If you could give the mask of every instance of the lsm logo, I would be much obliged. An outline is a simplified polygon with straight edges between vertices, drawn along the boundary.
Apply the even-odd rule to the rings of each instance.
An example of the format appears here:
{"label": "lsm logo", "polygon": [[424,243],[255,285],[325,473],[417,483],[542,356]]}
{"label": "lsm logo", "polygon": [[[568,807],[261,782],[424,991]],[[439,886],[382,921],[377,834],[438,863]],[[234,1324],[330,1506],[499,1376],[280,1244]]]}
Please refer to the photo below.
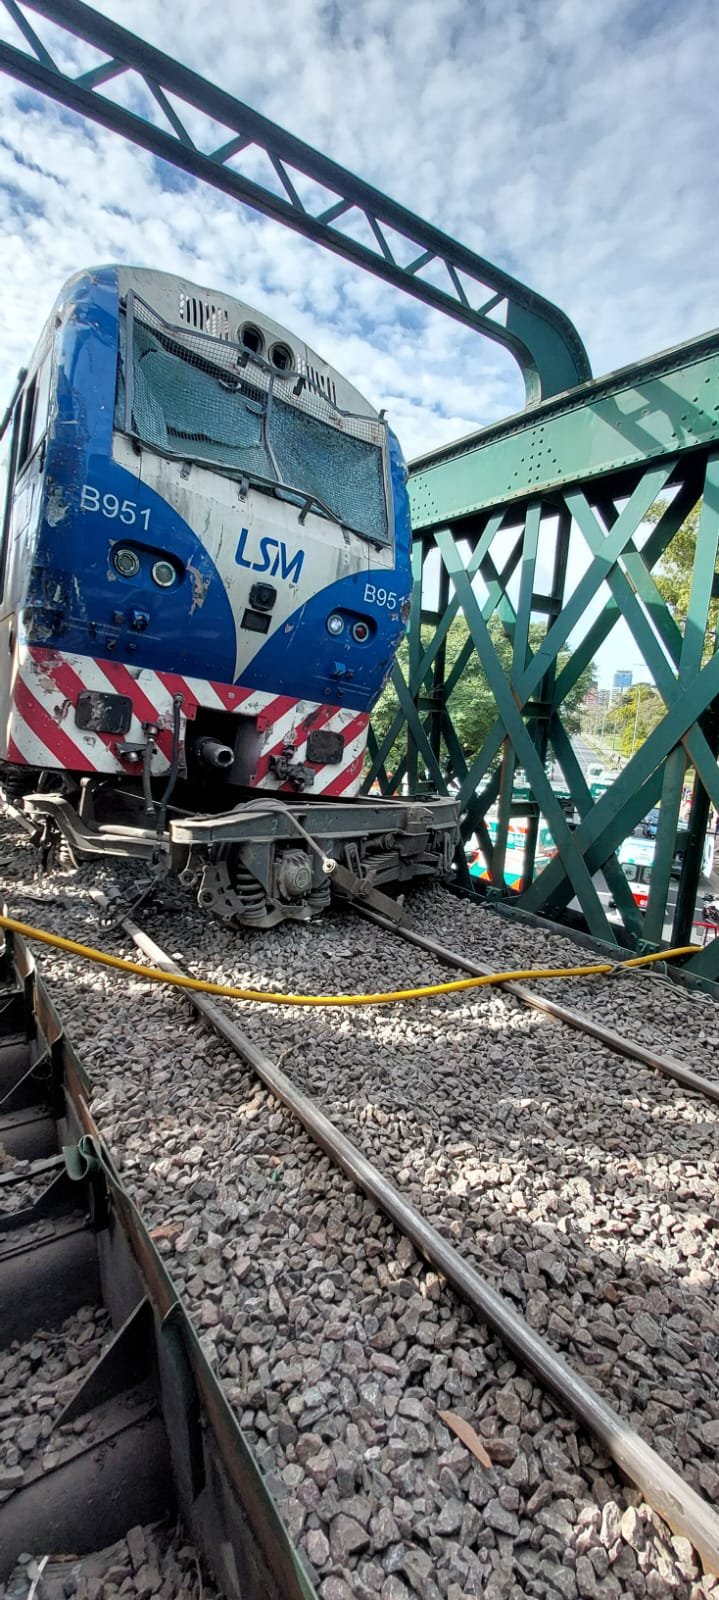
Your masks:
{"label": "lsm logo", "polygon": [[267,573],[272,577],[279,576],[283,579],[298,582],[301,573],[304,557],[304,550],[299,550],[289,557],[285,542],[268,536],[259,537],[259,559],[255,560],[248,559],[245,554],[248,537],[248,528],[243,528],[240,534],[235,559],[238,565],[258,573]]}

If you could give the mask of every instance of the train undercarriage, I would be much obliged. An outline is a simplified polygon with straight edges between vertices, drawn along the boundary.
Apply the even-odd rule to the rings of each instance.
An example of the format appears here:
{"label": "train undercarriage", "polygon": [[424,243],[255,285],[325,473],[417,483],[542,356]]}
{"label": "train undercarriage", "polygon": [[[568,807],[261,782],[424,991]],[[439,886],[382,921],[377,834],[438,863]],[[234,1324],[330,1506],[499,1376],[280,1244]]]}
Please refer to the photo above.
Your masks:
{"label": "train undercarriage", "polygon": [[200,906],[233,926],[271,927],[284,920],[310,920],[327,908],[333,895],[362,901],[398,921],[403,917],[401,903],[385,891],[405,887],[449,871],[459,837],[456,803],[444,797],[386,799],[360,796],[348,799],[281,796],[275,791],[254,792],[223,813],[207,814],[174,806],[166,813],[141,790],[93,779],[20,793],[8,781],[7,769],[0,780],[8,798],[29,823],[36,843],[46,853],[59,843],[74,863],[97,856],[122,858],[146,864],[160,877],[172,875],[195,894]]}

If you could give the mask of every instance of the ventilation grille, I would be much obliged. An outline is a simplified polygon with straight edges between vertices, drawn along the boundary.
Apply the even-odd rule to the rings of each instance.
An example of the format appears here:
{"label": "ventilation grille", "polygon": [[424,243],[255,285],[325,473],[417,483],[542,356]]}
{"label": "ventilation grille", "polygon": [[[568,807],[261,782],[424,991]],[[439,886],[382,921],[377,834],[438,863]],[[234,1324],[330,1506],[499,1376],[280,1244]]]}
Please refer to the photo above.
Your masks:
{"label": "ventilation grille", "polygon": [[228,341],[230,337],[229,315],[227,310],[210,303],[196,296],[189,296],[180,290],[179,299],[179,315],[182,322],[189,327],[217,339]]}
{"label": "ventilation grille", "polygon": [[328,374],[321,373],[310,364],[308,363],[306,368],[307,378],[312,387],[313,387],[326,395],[335,407],[337,404],[336,391],[335,384]]}

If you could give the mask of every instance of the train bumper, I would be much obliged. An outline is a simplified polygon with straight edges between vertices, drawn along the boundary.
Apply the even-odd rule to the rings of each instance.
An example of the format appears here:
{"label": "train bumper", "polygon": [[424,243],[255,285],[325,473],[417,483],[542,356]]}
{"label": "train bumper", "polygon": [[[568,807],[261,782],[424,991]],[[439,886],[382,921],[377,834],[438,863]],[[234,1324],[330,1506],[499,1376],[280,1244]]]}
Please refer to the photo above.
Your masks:
{"label": "train bumper", "polygon": [[[165,778],[172,767],[174,731],[178,712],[180,771],[192,764],[192,749],[209,732],[238,750],[236,771],[228,775],[236,785],[289,794],[305,791],[336,797],[357,793],[361,780],[369,719],[368,714],[342,705],[322,703],[138,667],[112,659],[96,658],[21,642],[15,648],[8,719],[0,758],[13,768],[134,778],[147,762],[151,780]],[[244,735],[238,737],[240,718]]]}

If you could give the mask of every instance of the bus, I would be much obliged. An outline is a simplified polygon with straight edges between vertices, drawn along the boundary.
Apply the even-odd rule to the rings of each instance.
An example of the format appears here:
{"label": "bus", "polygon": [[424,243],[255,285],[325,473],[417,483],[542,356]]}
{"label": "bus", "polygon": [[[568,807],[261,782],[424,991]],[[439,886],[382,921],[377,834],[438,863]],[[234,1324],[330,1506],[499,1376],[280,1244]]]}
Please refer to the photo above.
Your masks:
{"label": "bus", "polygon": [[[522,886],[525,868],[525,853],[530,820],[524,816],[511,819],[508,829],[504,871],[504,881],[507,886],[518,891]],[[540,816],[533,876],[536,877],[557,853],[553,838],[545,819]],[[476,880],[490,881],[490,874],[481,851],[475,842],[467,848],[466,857],[470,876]],[[493,810],[486,816],[487,828],[493,845],[497,841],[499,826],[497,812]]]}
{"label": "bus", "polygon": [[[645,910],[648,903],[652,869],[656,850],[655,838],[632,836],[623,842],[618,853],[618,859],[628,883],[635,902],[640,909]],[[677,831],[671,875],[678,878],[689,830],[681,826]],[[712,872],[714,852],[714,842],[711,834],[707,833],[702,847],[701,876],[707,880]],[[612,909],[614,903],[610,901]]]}

